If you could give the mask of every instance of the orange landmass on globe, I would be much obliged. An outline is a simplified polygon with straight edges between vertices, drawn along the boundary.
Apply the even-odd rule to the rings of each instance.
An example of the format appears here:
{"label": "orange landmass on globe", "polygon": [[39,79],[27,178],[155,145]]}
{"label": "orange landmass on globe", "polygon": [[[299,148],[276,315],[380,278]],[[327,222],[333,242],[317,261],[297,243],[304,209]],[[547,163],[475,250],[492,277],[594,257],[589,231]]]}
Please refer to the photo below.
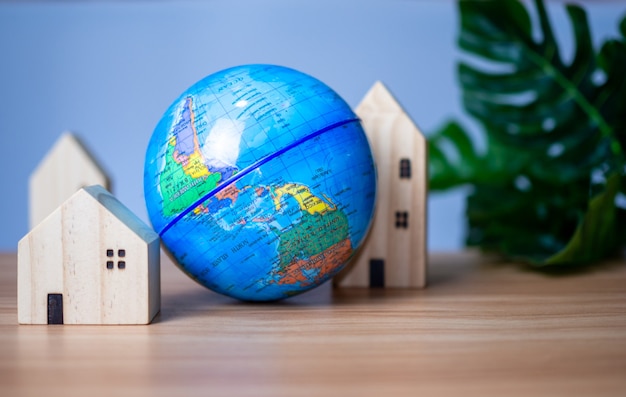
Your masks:
{"label": "orange landmass on globe", "polygon": [[215,194],[215,197],[220,200],[229,199],[231,200],[233,205],[235,203],[237,199],[239,194],[239,190],[237,188],[234,183],[226,187],[226,188]]}
{"label": "orange landmass on globe", "polygon": [[[239,191],[235,185],[231,184],[221,191],[215,194],[215,197],[219,200],[229,199],[232,201],[231,205],[234,204],[238,197]],[[193,211],[195,215],[204,214],[209,214],[209,209],[202,203],[197,206]],[[245,220],[243,223],[239,222],[241,224],[245,224]]]}
{"label": "orange landmass on globe", "polygon": [[[277,283],[281,285],[301,283],[302,287],[316,283],[317,279],[322,277],[332,271],[340,263],[346,262],[352,253],[352,249],[350,239],[346,238],[330,247],[322,252],[305,260],[299,259],[293,261],[278,273],[280,277]],[[307,275],[306,272],[314,272],[317,276],[313,279]]]}

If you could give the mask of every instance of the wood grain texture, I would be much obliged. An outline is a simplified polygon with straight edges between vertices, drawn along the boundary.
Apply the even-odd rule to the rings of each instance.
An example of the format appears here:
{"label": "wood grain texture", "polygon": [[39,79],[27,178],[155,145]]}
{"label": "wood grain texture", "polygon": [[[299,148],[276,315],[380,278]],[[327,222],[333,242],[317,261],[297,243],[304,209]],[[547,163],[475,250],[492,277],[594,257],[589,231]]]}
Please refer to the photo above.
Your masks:
{"label": "wood grain texture", "polygon": [[63,301],[63,324],[148,324],[160,309],[160,256],[158,235],[101,186],[89,186],[78,191],[24,237],[18,244],[18,319],[21,324],[48,324],[48,294],[61,294]]}
{"label": "wood grain texture", "polygon": [[626,267],[623,261],[605,263],[586,273],[557,277],[527,272],[513,265],[498,264],[473,253],[430,256],[429,289],[393,289],[331,288],[328,284],[293,299],[270,304],[248,304],[217,295],[192,282],[163,256],[162,312],[150,326],[18,326],[16,315],[16,255],[0,255],[0,396],[8,396],[264,396],[478,396],[622,396],[626,394]]}
{"label": "wood grain texture", "polygon": [[[335,278],[335,285],[342,287],[370,287],[370,260],[375,259],[384,261],[384,286],[395,288],[422,288],[426,285],[427,271],[426,249],[427,159],[427,144],[424,136],[398,102],[381,82],[376,82],[364,97],[355,112],[361,120],[375,158],[378,178],[376,211],[370,231],[357,255],[350,265]],[[397,211],[408,215],[406,227],[398,227],[396,215]],[[410,177],[401,177],[401,163],[403,159],[407,161]]]}
{"label": "wood grain texture", "polygon": [[69,132],[64,132],[31,174],[29,181],[29,224],[31,229],[37,225],[73,194],[82,187],[92,185],[100,185],[111,191],[110,179],[77,136]]}

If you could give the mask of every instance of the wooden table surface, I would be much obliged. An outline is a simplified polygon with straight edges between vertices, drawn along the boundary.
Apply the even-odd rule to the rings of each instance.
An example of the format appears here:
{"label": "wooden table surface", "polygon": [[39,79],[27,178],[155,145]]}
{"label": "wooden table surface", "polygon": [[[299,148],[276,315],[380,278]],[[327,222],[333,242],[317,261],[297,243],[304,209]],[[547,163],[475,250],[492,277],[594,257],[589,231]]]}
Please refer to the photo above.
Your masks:
{"label": "wooden table surface", "polygon": [[0,254],[0,396],[209,396],[549,396],[626,396],[626,263],[612,261],[585,273],[563,276],[548,276],[529,272],[512,265],[497,264],[471,252],[431,256],[429,287],[424,290],[334,290],[328,285],[289,300],[271,304],[243,303],[212,293],[187,278],[164,257],[162,264],[162,311],[151,326],[50,326],[16,325],[16,254]]}

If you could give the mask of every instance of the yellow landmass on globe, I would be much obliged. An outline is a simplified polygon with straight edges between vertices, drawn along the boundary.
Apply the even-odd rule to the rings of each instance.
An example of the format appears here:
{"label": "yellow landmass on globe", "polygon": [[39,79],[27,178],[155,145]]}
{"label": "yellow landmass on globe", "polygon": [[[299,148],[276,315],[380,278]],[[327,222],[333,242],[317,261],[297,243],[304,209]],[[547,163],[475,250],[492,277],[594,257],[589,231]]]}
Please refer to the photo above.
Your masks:
{"label": "yellow landmass on globe", "polygon": [[323,214],[329,211],[334,211],[336,208],[325,195],[325,197],[328,203],[311,193],[310,189],[306,186],[298,184],[290,183],[282,186],[273,188],[272,191],[273,199],[276,210],[281,210],[281,201],[284,195],[289,195],[295,198],[299,204],[301,209],[313,215],[317,213]]}
{"label": "yellow landmass on globe", "polygon": [[202,156],[199,152],[194,152],[188,156],[187,164],[182,166],[185,173],[195,179],[205,176],[209,176],[211,174],[208,169],[206,165],[204,164]]}

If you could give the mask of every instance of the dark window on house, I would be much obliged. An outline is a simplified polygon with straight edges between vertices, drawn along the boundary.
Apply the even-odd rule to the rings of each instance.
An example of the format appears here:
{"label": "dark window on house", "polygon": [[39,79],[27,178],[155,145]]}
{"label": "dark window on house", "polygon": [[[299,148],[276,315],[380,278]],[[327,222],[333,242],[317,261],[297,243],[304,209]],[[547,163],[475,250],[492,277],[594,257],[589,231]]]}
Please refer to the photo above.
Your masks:
{"label": "dark window on house", "polygon": [[[107,249],[106,252],[106,256],[108,260],[106,262],[106,267],[109,271],[110,270],[114,269],[114,260],[112,260],[115,256],[115,250],[113,249]],[[125,269],[126,267],[126,263],[125,259],[121,259],[123,260],[118,260],[117,264],[117,268],[120,269]],[[126,250],[124,249],[118,249],[117,252],[118,259],[121,258],[125,258],[126,256]]]}
{"label": "dark window on house", "polygon": [[410,179],[411,177],[411,164],[409,159],[404,158],[400,160],[400,178],[405,178]]}
{"label": "dark window on house", "polygon": [[384,260],[380,259],[371,259],[369,263],[369,282],[370,288],[383,288],[385,283],[384,274]]}
{"label": "dark window on house", "polygon": [[404,228],[404,229],[408,228],[408,212],[404,211],[400,211],[396,212],[396,225],[395,223],[396,228]]}

